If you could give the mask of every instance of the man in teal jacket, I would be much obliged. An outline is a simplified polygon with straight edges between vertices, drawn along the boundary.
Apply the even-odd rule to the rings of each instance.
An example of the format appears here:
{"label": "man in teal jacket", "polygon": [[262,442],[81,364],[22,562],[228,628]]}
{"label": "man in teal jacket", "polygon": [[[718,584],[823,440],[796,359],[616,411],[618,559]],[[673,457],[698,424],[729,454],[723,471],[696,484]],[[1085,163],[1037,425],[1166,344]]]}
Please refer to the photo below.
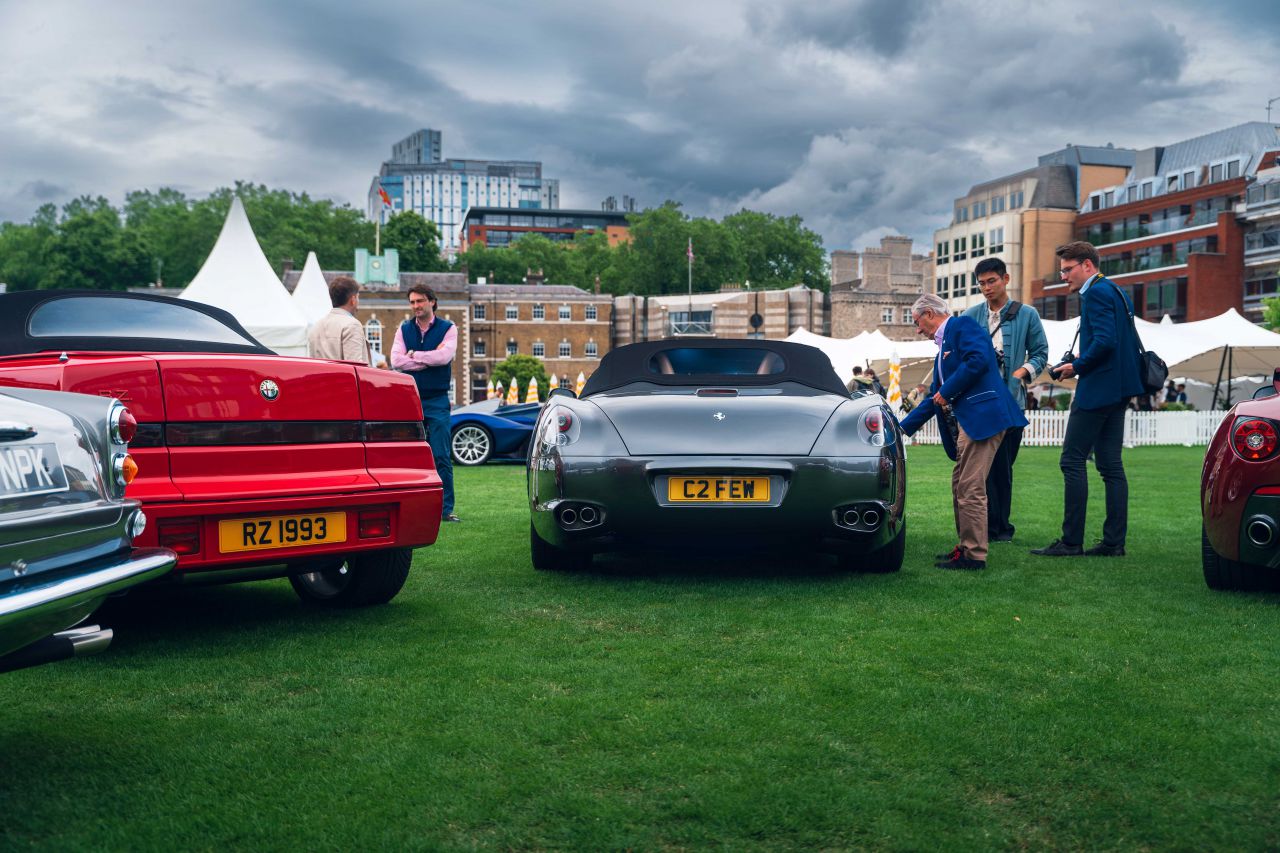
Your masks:
{"label": "man in teal jacket", "polygon": [[[1027,387],[1047,365],[1048,353],[1047,338],[1037,311],[1032,307],[1008,299],[1007,290],[1010,279],[1003,259],[992,257],[982,261],[975,267],[975,276],[985,300],[964,313],[988,331],[997,354],[1003,378],[1019,408],[1026,409]],[[1012,471],[1022,439],[1023,427],[1015,427],[1007,430],[994,459],[986,481],[989,541],[1011,541],[1016,530],[1010,519],[1012,488]]]}

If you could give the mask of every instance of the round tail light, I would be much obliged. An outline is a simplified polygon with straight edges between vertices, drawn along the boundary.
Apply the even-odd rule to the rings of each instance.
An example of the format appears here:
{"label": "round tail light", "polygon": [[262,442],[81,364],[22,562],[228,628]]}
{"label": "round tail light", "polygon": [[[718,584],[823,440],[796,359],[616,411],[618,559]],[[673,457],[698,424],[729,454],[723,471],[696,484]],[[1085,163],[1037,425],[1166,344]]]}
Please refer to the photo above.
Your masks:
{"label": "round tail light", "polygon": [[557,413],[557,428],[560,433],[565,433],[573,426],[573,418],[571,413],[565,409],[560,409]]}
{"label": "round tail light", "polygon": [[121,486],[126,486],[134,480],[138,471],[138,466],[131,456],[126,454],[117,454],[113,462],[114,474],[117,484]]}
{"label": "round tail light", "polygon": [[112,411],[110,420],[111,438],[115,443],[127,444],[136,436],[137,426],[136,419],[127,408],[118,404]]}
{"label": "round tail light", "polygon": [[1274,455],[1278,444],[1278,438],[1276,428],[1270,421],[1258,418],[1238,418],[1232,432],[1232,445],[1241,458],[1251,461],[1261,461]]}

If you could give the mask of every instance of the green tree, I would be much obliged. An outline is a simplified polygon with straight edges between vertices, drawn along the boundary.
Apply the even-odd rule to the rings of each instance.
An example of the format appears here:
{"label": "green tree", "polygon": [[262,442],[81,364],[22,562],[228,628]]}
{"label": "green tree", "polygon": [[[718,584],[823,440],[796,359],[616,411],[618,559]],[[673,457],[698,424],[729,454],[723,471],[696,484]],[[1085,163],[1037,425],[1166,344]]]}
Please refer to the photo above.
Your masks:
{"label": "green tree", "polygon": [[1270,331],[1280,331],[1280,298],[1268,298],[1263,300],[1264,312],[1263,318],[1264,324]]}
{"label": "green tree", "polygon": [[804,284],[812,288],[826,290],[829,283],[825,254],[820,235],[804,227],[800,216],[780,217],[745,209],[724,219],[722,226],[736,237],[735,246],[744,265],[743,277],[755,286],[772,289]]}
{"label": "green tree", "polygon": [[9,290],[35,290],[45,272],[46,263],[52,246],[57,241],[57,211],[55,205],[47,204],[42,206],[29,224],[6,223],[0,224],[0,281],[7,283]]}
{"label": "green tree", "polygon": [[145,285],[149,279],[151,265],[144,245],[136,232],[126,230],[117,211],[104,197],[91,198],[86,196],[73,200],[64,206],[62,218],[58,224],[56,239],[49,244],[45,256],[44,270],[37,285],[40,289],[61,288],[124,289],[128,287]]}
{"label": "green tree", "polygon": [[502,383],[504,389],[509,387],[513,377],[517,384],[519,399],[522,403],[528,391],[530,378],[537,378],[540,399],[545,399],[550,389],[550,378],[541,359],[528,355],[517,354],[508,357],[494,368],[492,376],[493,381]]}
{"label": "green tree", "polygon": [[382,244],[384,248],[396,248],[400,257],[400,268],[405,271],[422,272],[442,271],[448,267],[440,253],[440,233],[437,225],[413,211],[404,211],[390,218],[382,230]]}

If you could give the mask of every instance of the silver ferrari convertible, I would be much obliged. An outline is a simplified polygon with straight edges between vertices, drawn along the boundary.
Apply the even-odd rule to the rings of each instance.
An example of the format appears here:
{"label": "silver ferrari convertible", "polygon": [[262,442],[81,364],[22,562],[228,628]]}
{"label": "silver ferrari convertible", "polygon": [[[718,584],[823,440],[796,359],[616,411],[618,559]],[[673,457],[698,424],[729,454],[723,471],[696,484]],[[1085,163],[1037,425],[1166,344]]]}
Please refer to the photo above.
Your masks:
{"label": "silver ferrari convertible", "polygon": [[531,515],[531,558],[536,569],[585,569],[596,552],[661,548],[722,551],[781,546],[791,552],[834,553],[844,569],[886,573],[900,569],[905,548],[905,461],[897,422],[878,394],[847,391],[822,351],[800,344],[766,340],[680,339],[626,345],[607,353],[577,399],[569,392],[554,392],[537,421],[530,446],[527,484]]}

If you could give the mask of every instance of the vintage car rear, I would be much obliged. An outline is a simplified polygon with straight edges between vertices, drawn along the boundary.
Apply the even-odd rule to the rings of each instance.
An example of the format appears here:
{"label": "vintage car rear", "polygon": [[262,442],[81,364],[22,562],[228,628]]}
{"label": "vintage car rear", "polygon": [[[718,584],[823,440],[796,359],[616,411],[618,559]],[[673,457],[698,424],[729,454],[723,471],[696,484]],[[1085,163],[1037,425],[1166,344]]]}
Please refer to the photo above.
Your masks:
{"label": "vintage car rear", "polygon": [[1240,402],[1226,414],[1207,450],[1202,475],[1202,568],[1207,585],[1214,589],[1254,589],[1267,580],[1275,581],[1280,564],[1280,370],[1276,370],[1272,384],[1259,390],[1254,399]]}
{"label": "vintage car rear", "polygon": [[441,485],[424,432],[418,395],[410,377],[347,363],[277,356],[257,343],[225,311],[179,300],[136,294],[47,293],[0,296],[0,310],[25,316],[26,353],[0,358],[0,384],[76,391],[125,399],[140,423],[132,448],[142,471],[127,493],[143,503],[152,521],[139,543],[172,548],[180,557],[174,577],[182,581],[223,581],[288,576],[303,599],[342,605],[363,605],[390,601],[407,579],[413,549],[435,542],[441,517]]}
{"label": "vintage car rear", "polygon": [[28,390],[0,392],[0,672],[102,650],[112,639],[111,629],[79,625],[106,597],[170,572],[177,558],[167,549],[133,547],[148,522],[138,501],[123,497],[127,483],[137,468],[126,447],[134,429],[131,415],[118,401],[101,397]]}
{"label": "vintage car rear", "polygon": [[782,545],[793,551],[823,551],[836,554],[846,568],[890,572],[900,567],[905,536],[905,463],[896,421],[877,394],[848,395],[823,354],[809,347],[777,341],[702,340],[636,344],[610,352],[579,398],[553,394],[537,425],[531,449],[528,481],[533,562],[539,568],[584,566],[594,552],[657,547],[735,549]]}

